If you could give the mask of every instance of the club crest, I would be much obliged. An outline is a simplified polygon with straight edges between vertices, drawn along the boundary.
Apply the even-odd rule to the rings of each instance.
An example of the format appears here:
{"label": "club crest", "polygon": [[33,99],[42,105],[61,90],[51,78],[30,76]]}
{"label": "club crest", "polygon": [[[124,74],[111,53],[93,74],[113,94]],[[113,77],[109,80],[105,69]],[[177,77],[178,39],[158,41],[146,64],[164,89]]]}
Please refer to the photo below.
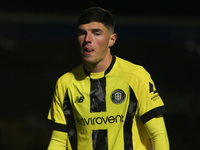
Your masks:
{"label": "club crest", "polygon": [[117,89],[113,91],[111,95],[111,99],[113,103],[117,104],[121,104],[125,99],[126,96],[124,91],[120,89]]}

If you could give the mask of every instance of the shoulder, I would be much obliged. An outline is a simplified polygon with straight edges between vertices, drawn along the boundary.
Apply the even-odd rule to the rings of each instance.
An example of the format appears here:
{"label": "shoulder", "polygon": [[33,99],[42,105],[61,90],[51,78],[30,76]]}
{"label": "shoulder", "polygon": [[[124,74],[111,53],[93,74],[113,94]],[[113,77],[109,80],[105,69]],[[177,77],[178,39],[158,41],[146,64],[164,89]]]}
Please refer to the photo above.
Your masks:
{"label": "shoulder", "polygon": [[85,77],[85,74],[83,70],[83,66],[82,64],[78,66],[72,70],[62,75],[57,81],[57,85],[61,85],[68,86],[72,83],[78,80],[80,80],[80,79]]}
{"label": "shoulder", "polygon": [[135,64],[131,62],[118,57],[116,57],[116,63],[114,67],[114,70],[119,73],[122,74],[126,74],[128,76],[133,76],[138,78],[142,80],[145,78],[149,78],[150,76],[150,75],[143,66],[136,64]]}

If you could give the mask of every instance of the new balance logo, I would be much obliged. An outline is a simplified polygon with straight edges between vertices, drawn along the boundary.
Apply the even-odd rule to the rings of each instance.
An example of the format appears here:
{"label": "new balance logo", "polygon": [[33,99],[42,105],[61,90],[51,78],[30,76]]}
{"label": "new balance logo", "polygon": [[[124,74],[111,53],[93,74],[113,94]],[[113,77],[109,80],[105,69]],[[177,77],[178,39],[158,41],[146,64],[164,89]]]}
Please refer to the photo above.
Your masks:
{"label": "new balance logo", "polygon": [[84,96],[82,96],[78,99],[78,103],[82,103],[84,100]]}

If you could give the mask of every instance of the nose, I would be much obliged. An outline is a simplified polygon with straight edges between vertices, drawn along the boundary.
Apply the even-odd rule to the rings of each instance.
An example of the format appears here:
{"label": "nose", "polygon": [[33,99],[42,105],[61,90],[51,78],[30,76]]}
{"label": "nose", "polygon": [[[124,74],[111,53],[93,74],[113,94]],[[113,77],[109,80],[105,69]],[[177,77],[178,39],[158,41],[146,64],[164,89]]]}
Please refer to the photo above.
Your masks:
{"label": "nose", "polygon": [[85,36],[85,42],[91,42],[91,34],[89,33],[88,32]]}

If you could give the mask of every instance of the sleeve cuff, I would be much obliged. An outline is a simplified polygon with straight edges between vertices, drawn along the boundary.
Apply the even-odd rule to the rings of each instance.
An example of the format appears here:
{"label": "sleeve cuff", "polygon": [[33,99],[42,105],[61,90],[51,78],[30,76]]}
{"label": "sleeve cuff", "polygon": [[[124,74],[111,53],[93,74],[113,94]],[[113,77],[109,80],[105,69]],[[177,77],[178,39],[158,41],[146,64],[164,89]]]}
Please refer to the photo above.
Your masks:
{"label": "sleeve cuff", "polygon": [[160,106],[160,107],[155,108],[147,112],[140,117],[140,118],[144,124],[148,121],[157,116],[162,114],[166,113],[166,110],[164,106]]}
{"label": "sleeve cuff", "polygon": [[67,132],[67,125],[56,123],[53,121],[48,119],[48,126],[54,130],[65,132]]}

